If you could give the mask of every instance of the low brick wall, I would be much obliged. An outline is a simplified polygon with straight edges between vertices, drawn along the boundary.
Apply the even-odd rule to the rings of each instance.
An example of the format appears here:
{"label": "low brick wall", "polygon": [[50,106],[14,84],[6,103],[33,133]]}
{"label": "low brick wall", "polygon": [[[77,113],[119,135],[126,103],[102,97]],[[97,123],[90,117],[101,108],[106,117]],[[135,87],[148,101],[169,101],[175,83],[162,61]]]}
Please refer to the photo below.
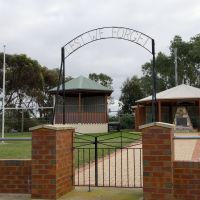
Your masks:
{"label": "low brick wall", "polygon": [[200,198],[200,162],[190,161],[174,161],[173,173],[174,181],[173,179],[174,189],[174,198],[177,200],[199,200]]}
{"label": "low brick wall", "polygon": [[31,169],[32,161],[30,160],[0,160],[0,193],[30,193],[31,191]]}
{"label": "low brick wall", "polygon": [[31,194],[31,197],[35,199],[57,199],[68,192],[74,189],[73,182],[74,174],[73,161],[74,163],[73,148],[74,128],[69,127],[64,125],[40,125],[32,128],[32,160],[0,160],[0,193],[18,193]]}

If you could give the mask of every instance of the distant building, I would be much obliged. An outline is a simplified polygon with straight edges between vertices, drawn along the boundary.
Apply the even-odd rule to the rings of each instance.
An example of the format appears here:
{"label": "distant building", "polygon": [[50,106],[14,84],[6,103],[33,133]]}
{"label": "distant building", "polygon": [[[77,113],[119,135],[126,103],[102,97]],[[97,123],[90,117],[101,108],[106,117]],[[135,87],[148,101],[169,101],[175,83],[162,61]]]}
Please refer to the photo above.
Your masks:
{"label": "distant building", "polygon": [[[156,121],[162,122],[171,123],[176,125],[176,129],[183,130],[200,130],[200,89],[183,84],[158,93],[157,92],[156,99],[157,108],[156,117]],[[135,129],[139,131],[139,126],[151,122],[151,105],[152,95],[147,97],[136,101],[137,105],[133,106],[133,110],[135,114]]]}
{"label": "distant building", "polygon": [[[65,83],[65,124],[75,127],[75,131],[82,133],[93,133],[108,132],[108,113],[107,100],[113,91],[109,88],[105,87],[98,83],[92,80],[86,78],[80,75],[79,77],[71,80]],[[61,84],[58,98],[58,102],[56,107],[55,118],[55,124],[63,123],[63,106],[62,102],[63,96],[62,86]],[[58,88],[54,88],[50,90],[51,94],[55,95]]]}

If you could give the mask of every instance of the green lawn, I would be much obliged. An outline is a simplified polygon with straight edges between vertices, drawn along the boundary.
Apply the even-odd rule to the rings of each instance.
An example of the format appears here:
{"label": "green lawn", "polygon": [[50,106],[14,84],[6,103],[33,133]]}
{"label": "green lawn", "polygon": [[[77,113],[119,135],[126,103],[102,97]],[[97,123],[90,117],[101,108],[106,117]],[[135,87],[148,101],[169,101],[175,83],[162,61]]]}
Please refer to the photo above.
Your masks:
{"label": "green lawn", "polygon": [[[0,144],[0,159],[27,159],[31,158],[31,141],[7,141],[3,143],[1,141]],[[31,137],[31,133],[17,133],[13,134],[13,133],[11,134],[5,134],[5,138],[25,138],[29,138]]]}
{"label": "green lawn", "polygon": [[[122,147],[126,146],[131,143],[141,138],[140,134],[136,133],[131,133],[127,130],[124,130],[126,131],[107,133],[101,133],[89,135],[76,135],[74,141],[76,142],[74,146],[76,147],[75,152],[75,163],[77,168],[78,164],[80,167],[83,163],[87,163],[94,160],[95,151],[94,148],[95,148],[94,144],[90,144],[95,141],[94,140],[95,136],[98,136],[98,157],[102,157],[108,155],[114,151],[116,150],[114,149],[120,148],[122,143]],[[3,143],[5,144],[0,143],[0,159],[30,159],[31,157],[31,141],[7,141]],[[29,138],[31,137],[31,133],[13,133],[11,134],[5,134],[6,139],[7,138],[12,138],[10,137],[16,138],[25,137]],[[89,157],[89,150],[90,152],[90,160]],[[79,161],[78,163],[78,159],[79,157]]]}
{"label": "green lawn", "polygon": [[70,199],[79,200],[142,200],[143,198],[143,193],[142,189],[126,188],[107,188],[109,187],[103,188],[99,187],[91,189],[91,192],[88,192],[88,187],[76,187],[75,190],[71,191],[59,199],[62,200],[66,200]]}
{"label": "green lawn", "polygon": [[95,159],[95,145],[90,143],[95,141],[95,136],[98,136],[98,140],[97,138],[98,143],[97,148],[98,146],[98,158],[100,158],[110,154],[122,147],[128,146],[130,143],[137,142],[141,137],[140,133],[130,132],[126,130],[125,131],[117,132],[103,133],[88,135],[77,135],[75,141],[76,142],[75,147],[75,161],[76,167],[83,165],[83,163],[87,163],[90,161],[94,161]]}

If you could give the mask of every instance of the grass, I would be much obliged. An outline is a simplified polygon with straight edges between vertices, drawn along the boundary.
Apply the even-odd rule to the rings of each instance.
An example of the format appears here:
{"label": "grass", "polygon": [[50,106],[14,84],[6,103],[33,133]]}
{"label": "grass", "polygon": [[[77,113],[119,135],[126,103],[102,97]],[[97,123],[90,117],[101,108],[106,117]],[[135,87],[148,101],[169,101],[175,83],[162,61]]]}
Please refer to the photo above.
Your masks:
{"label": "grass", "polygon": [[142,189],[136,189],[130,188],[132,189],[126,188],[92,188],[90,193],[89,191],[88,193],[88,187],[76,187],[76,189],[60,198],[60,200],[74,199],[75,200],[139,200],[143,199],[143,194]]}
{"label": "grass", "polygon": [[[3,143],[0,142],[0,159],[30,159],[31,157],[31,141],[7,141]],[[31,133],[14,133],[10,134],[5,134],[5,138],[20,138],[24,137],[29,138],[31,137]]]}
{"label": "grass", "polygon": [[103,157],[112,153],[118,149],[122,147],[128,146],[131,143],[135,142],[141,138],[140,134],[132,132],[125,130],[126,131],[117,132],[103,133],[88,135],[79,135],[75,137],[75,166],[77,167],[95,160],[95,145],[90,143],[94,143],[95,139],[95,136],[99,138],[97,138],[98,144],[98,149],[97,153],[99,158]]}
{"label": "grass", "polygon": [[[75,190],[72,191],[59,198],[59,200],[106,200],[142,200],[143,198],[143,193],[142,189],[124,188],[99,188],[101,187],[95,188],[91,188],[91,190],[92,191],[88,192],[88,187],[76,187]],[[0,196],[0,200],[31,200],[31,195],[29,194],[9,194],[1,193]]]}
{"label": "grass", "polygon": [[[89,161],[93,161],[95,158],[95,147],[93,143],[95,137],[98,137],[98,157],[103,157],[112,153],[115,149],[120,148],[122,143],[122,147],[126,146],[140,138],[140,135],[136,133],[131,133],[127,130],[119,132],[104,133],[100,133],[89,135],[76,135],[75,138],[75,144],[74,146],[76,147],[75,152],[75,167],[79,166],[79,167],[84,163],[88,163]],[[8,141],[3,144],[0,144],[0,159],[30,159],[31,157],[31,141]],[[27,133],[12,133],[5,134],[6,139],[7,138],[20,138],[25,137],[29,138],[31,137],[31,133],[27,132]],[[89,155],[89,150],[90,152],[90,158]],[[122,140],[121,138],[122,135]]]}

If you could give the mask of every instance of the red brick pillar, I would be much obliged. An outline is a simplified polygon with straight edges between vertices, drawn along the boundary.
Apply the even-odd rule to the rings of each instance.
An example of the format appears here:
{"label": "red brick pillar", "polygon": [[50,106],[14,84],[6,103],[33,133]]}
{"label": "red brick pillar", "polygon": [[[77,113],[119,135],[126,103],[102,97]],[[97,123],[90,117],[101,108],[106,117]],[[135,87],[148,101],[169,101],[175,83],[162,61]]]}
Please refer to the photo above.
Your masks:
{"label": "red brick pillar", "polygon": [[37,199],[56,199],[66,193],[74,189],[73,182],[73,176],[74,172],[73,165],[73,150],[72,148],[74,129],[70,128],[63,125],[41,125],[30,129],[32,132],[32,193],[32,198]]}
{"label": "red brick pillar", "polygon": [[139,129],[142,129],[142,134],[143,156],[143,184],[144,200],[153,200],[157,199],[164,200],[173,200],[173,159],[174,155],[173,135],[174,125],[158,122],[142,125]]}

